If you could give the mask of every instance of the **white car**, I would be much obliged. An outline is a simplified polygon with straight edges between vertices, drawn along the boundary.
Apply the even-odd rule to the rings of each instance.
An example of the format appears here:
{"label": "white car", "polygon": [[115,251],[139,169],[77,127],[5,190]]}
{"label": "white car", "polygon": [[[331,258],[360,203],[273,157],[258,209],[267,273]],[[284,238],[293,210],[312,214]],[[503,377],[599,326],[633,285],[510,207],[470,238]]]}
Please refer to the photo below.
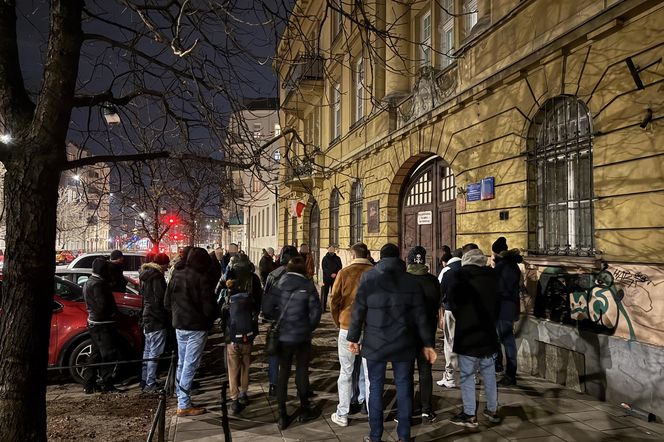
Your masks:
{"label": "white car", "polygon": [[[124,260],[124,271],[125,275],[134,276],[138,276],[141,265],[145,262],[146,252],[139,252],[128,251],[123,252]],[[91,269],[93,261],[98,258],[104,258],[108,259],[110,256],[110,251],[108,252],[99,252],[87,253],[80,255],[71,262],[66,268],[69,269]]]}

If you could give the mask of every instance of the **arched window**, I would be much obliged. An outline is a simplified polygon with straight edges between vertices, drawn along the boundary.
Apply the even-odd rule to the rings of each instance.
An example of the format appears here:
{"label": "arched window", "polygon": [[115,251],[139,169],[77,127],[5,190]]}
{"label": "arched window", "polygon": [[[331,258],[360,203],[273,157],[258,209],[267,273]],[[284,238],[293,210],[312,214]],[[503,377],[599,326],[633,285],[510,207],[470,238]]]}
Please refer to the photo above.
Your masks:
{"label": "arched window", "polygon": [[566,255],[589,256],[594,255],[593,242],[593,212],[592,203],[593,187],[592,164],[592,127],[591,118],[585,104],[573,96],[559,96],[546,101],[533,119],[528,138],[529,146],[528,156],[529,164],[529,195],[531,211],[530,248],[535,253],[551,255]]}
{"label": "arched window", "polygon": [[338,189],[335,188],[332,192],[330,197],[329,218],[329,245],[333,245],[337,246],[339,243],[339,201],[340,197]]}
{"label": "arched window", "polygon": [[350,245],[363,241],[363,188],[361,182],[358,180],[353,183],[351,187],[350,208]]}

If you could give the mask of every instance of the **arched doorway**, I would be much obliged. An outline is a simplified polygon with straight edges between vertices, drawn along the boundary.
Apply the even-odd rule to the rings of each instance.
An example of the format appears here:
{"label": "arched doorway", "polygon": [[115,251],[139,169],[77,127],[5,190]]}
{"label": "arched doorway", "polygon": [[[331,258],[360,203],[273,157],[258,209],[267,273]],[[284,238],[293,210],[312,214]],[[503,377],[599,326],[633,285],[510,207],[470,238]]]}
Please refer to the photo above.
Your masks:
{"label": "arched doorway", "polygon": [[319,256],[320,258],[320,210],[317,201],[313,200],[309,216],[309,247],[314,259],[315,267],[315,274],[318,275],[318,270],[320,266]]}
{"label": "arched doorway", "polygon": [[455,248],[455,234],[456,222],[455,218],[456,190],[454,174],[442,158],[435,156],[426,159],[417,166],[403,185],[400,200],[400,240],[402,252],[405,257],[410,249],[417,245],[423,246],[427,251],[427,264],[432,273],[438,274],[442,267],[443,246],[448,245],[451,249]]}

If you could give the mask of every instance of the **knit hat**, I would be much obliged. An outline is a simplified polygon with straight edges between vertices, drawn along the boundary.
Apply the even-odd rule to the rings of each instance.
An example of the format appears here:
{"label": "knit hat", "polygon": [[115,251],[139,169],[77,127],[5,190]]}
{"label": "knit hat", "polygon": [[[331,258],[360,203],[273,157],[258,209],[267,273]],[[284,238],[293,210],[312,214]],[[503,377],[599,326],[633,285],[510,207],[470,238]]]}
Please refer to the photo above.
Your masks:
{"label": "knit hat", "polygon": [[386,243],[380,250],[380,257],[381,259],[386,258],[395,258],[399,257],[400,252],[398,246],[394,244],[390,243]]}
{"label": "knit hat", "polygon": [[501,236],[492,244],[492,251],[497,254],[498,254],[504,251],[507,251],[508,249],[506,238]]}
{"label": "knit hat", "polygon": [[425,264],[426,251],[424,247],[418,245],[411,249],[407,257],[407,264]]}

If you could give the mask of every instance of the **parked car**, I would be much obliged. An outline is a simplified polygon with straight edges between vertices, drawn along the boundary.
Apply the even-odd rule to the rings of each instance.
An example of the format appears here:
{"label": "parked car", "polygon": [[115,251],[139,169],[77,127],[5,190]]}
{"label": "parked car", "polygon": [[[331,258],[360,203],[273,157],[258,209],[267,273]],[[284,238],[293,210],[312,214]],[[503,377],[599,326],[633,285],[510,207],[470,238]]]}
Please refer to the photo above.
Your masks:
{"label": "parked car", "polygon": [[[127,286],[126,293],[113,292],[117,305],[127,305],[133,307],[142,308],[142,298],[139,293],[139,283],[138,278],[125,274],[125,278],[127,282]],[[82,287],[89,278],[92,273],[92,269],[80,268],[81,269],[56,268],[56,276],[57,276]]]}
{"label": "parked car", "polygon": [[[124,258],[124,274],[138,277],[137,276],[141,266],[145,262],[146,252],[139,252],[123,251]],[[87,269],[91,270],[93,261],[97,258],[104,258],[108,259],[110,256],[110,251],[106,252],[98,252],[81,254],[72,261],[67,267],[69,269]]]}
{"label": "parked car", "polygon": [[[49,344],[48,361],[49,366],[68,366],[85,364],[90,356],[92,349],[92,342],[87,329],[87,311],[83,298],[82,287],[66,279],[55,275],[54,288],[53,312],[51,322],[51,332]],[[141,353],[143,336],[139,324],[141,299],[138,295],[124,294],[114,294],[121,314],[118,319],[118,329],[122,339],[120,351],[124,359],[132,359]],[[75,382],[84,383],[82,376],[82,368],[68,368],[69,374]]]}
{"label": "parked car", "polygon": [[67,250],[62,250],[56,253],[55,259],[56,265],[63,265],[70,264],[75,258],[74,254],[71,251]]}

